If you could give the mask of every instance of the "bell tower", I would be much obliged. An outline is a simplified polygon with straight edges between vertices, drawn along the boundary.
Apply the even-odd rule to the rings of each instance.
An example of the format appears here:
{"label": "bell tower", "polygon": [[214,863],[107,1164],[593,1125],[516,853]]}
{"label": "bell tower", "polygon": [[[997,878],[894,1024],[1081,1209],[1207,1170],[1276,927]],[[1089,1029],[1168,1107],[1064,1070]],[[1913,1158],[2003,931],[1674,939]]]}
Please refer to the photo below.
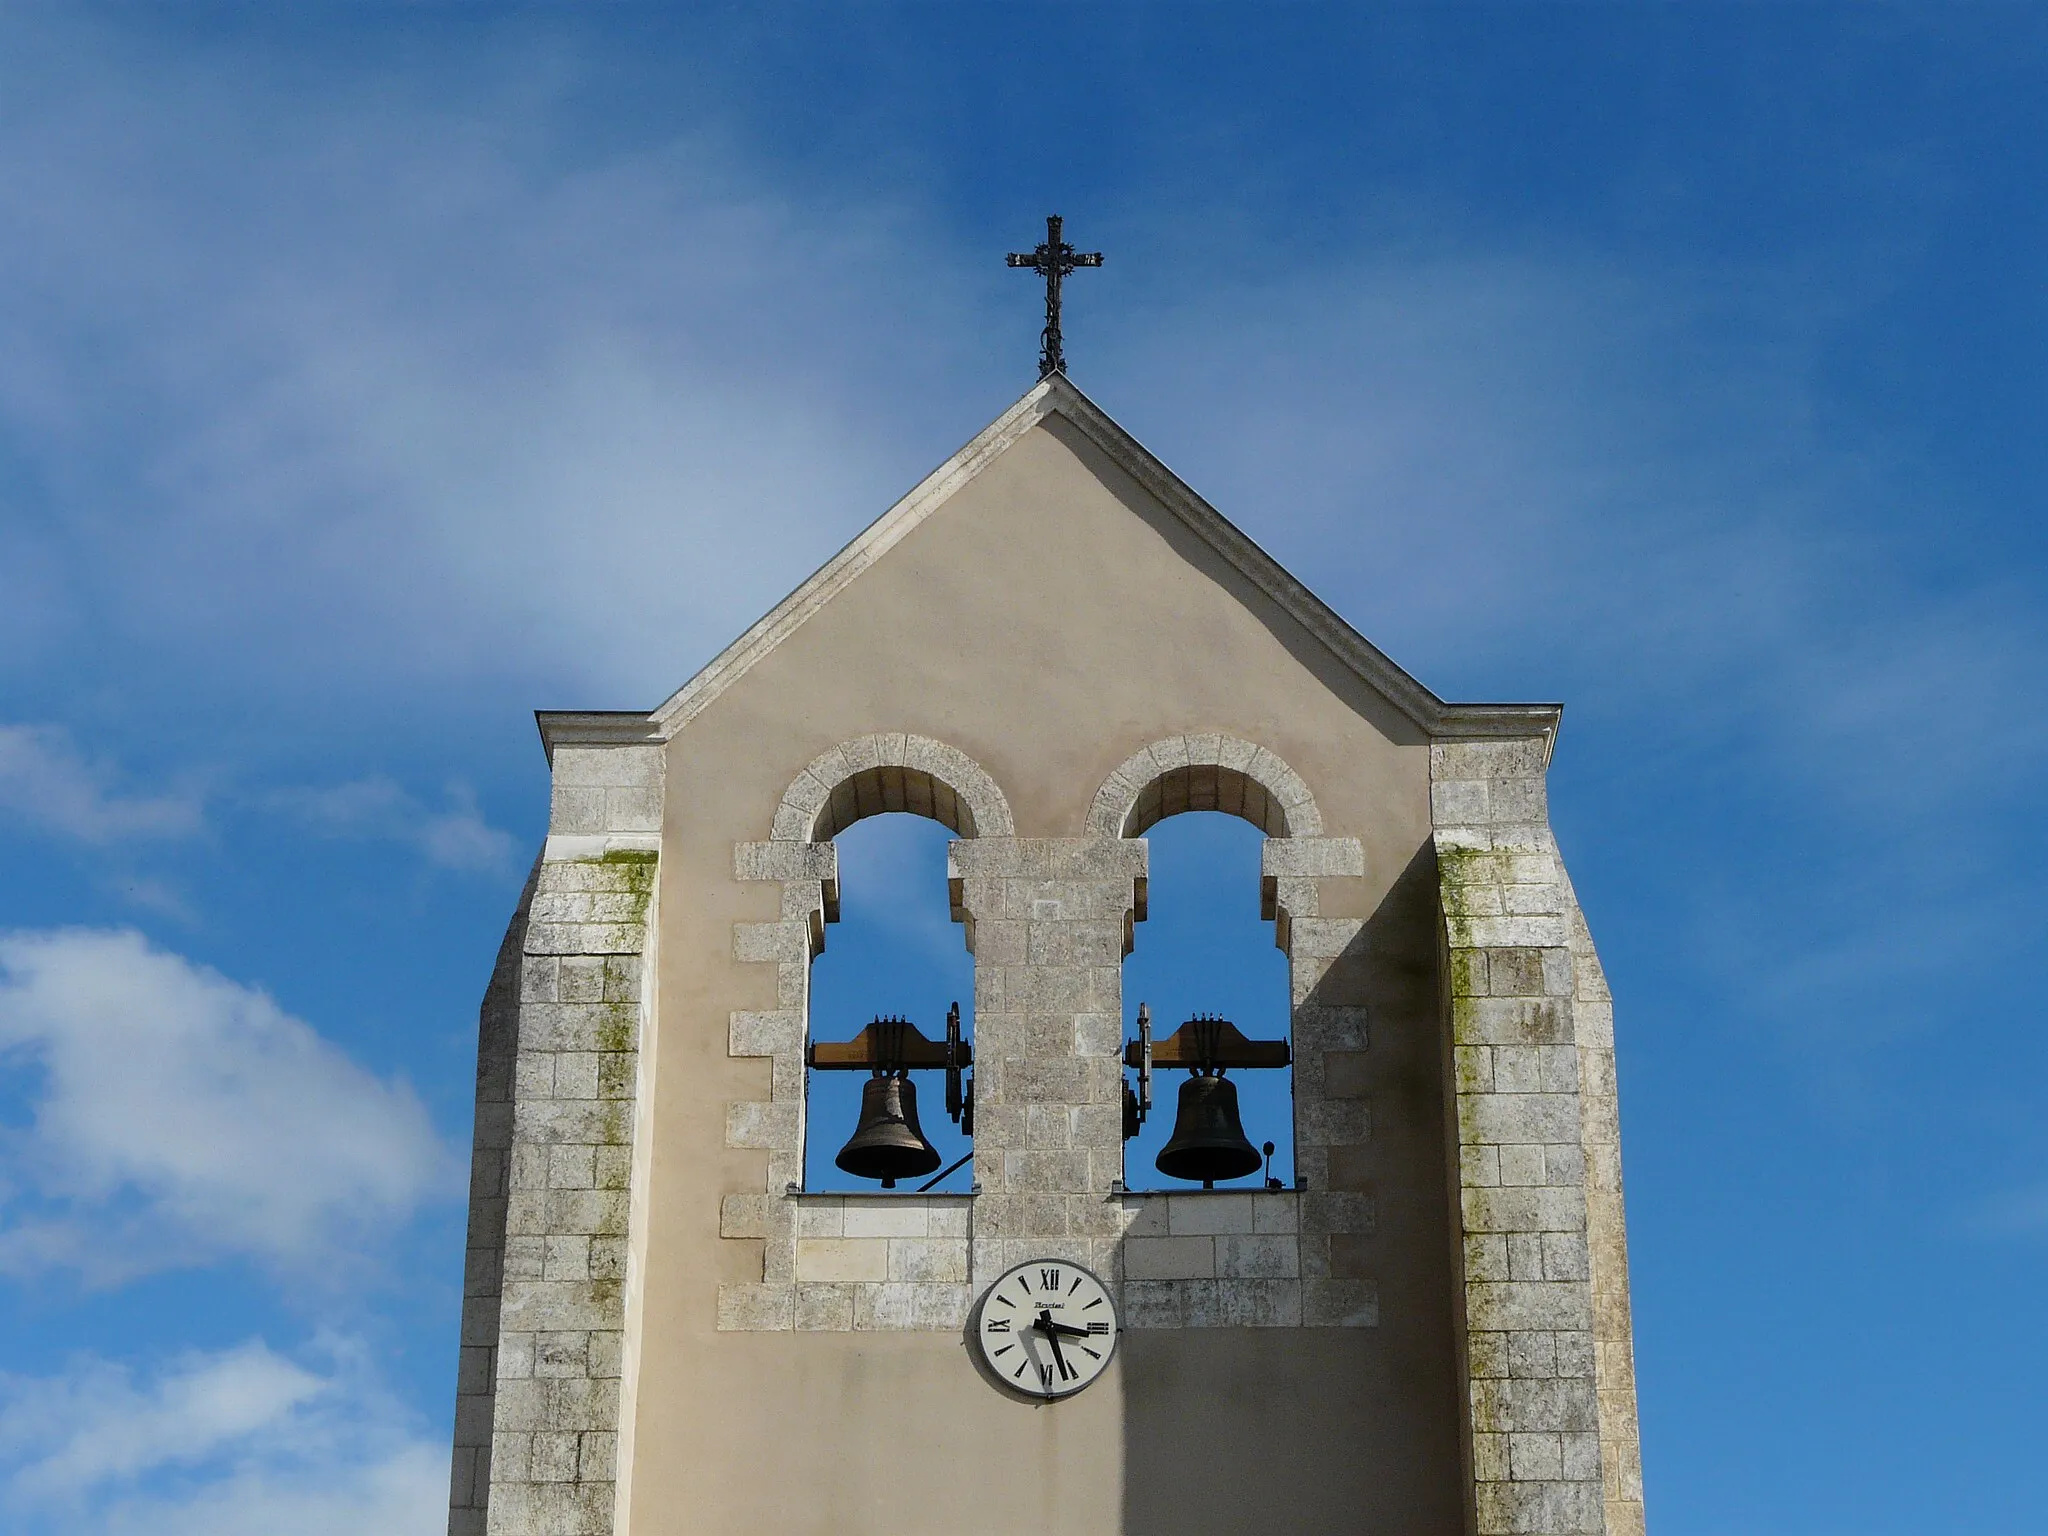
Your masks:
{"label": "bell tower", "polygon": [[[1392,663],[1047,365],[1038,384],[657,709],[539,716],[554,781],[549,834],[507,935],[484,1002],[450,1536],[1046,1535],[1638,1533],[1642,1530],[1610,997],[1546,815],[1556,706],[1446,704]],[[1124,996],[1123,959],[1146,940],[1149,829],[1196,809],[1238,816],[1263,835],[1258,897],[1289,978],[1262,1017],[1151,1018]],[[974,976],[953,1018],[816,1018],[810,972],[839,914],[838,834],[880,812],[912,812],[950,829],[945,892]],[[1271,1177],[1237,1110],[1242,1084],[1292,1086],[1293,1176]],[[834,1071],[865,1074],[859,1116],[812,1115],[809,1085]],[[805,1146],[815,1138],[863,1190],[807,1189]],[[926,1133],[942,1114],[970,1137],[970,1162],[944,1171]],[[1150,1116],[1174,1125],[1157,1161],[1126,1153]],[[1086,265],[1052,232],[1040,270]],[[1046,356],[1061,362],[1051,287]]]}

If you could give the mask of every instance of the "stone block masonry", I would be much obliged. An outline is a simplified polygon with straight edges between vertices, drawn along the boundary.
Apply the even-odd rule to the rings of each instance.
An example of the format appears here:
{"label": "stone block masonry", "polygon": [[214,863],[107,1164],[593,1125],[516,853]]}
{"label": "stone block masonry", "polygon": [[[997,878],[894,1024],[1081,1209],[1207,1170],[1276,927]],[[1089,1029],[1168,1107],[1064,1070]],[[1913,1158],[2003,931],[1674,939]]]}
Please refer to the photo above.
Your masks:
{"label": "stone block masonry", "polygon": [[1545,743],[1531,739],[1436,744],[1432,749],[1432,800],[1443,915],[1457,1142],[1471,1451],[1477,1536],[1638,1536],[1644,1528],[1626,1289],[1610,1000],[1548,823],[1544,792]]}
{"label": "stone block masonry", "polygon": [[974,1208],[973,1278],[982,1285],[1013,1263],[1046,1253],[1084,1263],[1114,1285],[1120,1236],[1110,1189],[1122,1176],[1122,965],[1124,938],[1146,870],[1146,846],[1118,838],[1047,840],[1010,838],[955,841],[949,848],[948,871],[975,923],[976,1178],[982,1189]]}
{"label": "stone block masonry", "polygon": [[[1357,841],[1317,834],[1270,836],[1263,855],[1261,901],[1290,960],[1299,1191],[1124,1193],[1121,966],[1144,906],[1147,845],[1137,836],[1017,839],[999,792],[972,763],[910,737],[876,737],[838,749],[860,784],[852,804],[828,773],[808,772],[775,815],[771,840],[734,846],[735,876],[779,884],[779,912],[733,926],[734,958],[773,970],[774,1006],[729,1015],[728,1052],[769,1059],[767,1097],[726,1105],[726,1144],[763,1153],[761,1184],[725,1192],[716,1215],[721,1238],[759,1245],[760,1277],[718,1288],[720,1331],[959,1331],[981,1286],[1018,1259],[1049,1252],[1090,1264],[1117,1292],[1131,1329],[1378,1327],[1372,1046],[1359,919],[1321,916],[1321,884],[1365,873]],[[1433,746],[1433,804],[1455,1131],[1472,1506],[1477,1536],[1632,1536],[1643,1528],[1629,1329],[1609,997],[1544,813],[1541,742],[1507,740]],[[557,817],[496,967],[484,1010],[450,1536],[596,1536],[616,1530],[619,1467],[631,1459],[628,1235],[638,1217],[635,1140],[655,917],[657,748],[558,749]],[[947,806],[965,833],[949,850],[949,895],[975,954],[976,1195],[822,1196],[801,1193],[808,970],[838,901],[836,850],[815,836],[869,806]],[[1315,802],[1278,775],[1263,804],[1305,827],[1322,825]],[[1191,798],[1210,792],[1188,738],[1170,757]],[[1152,801],[1143,784],[1116,788],[1105,816],[1129,818]]]}
{"label": "stone block masonry", "polygon": [[621,1428],[629,1230],[639,1058],[652,940],[661,757],[656,747],[558,748],[554,822],[501,955],[483,1011],[470,1241],[449,1536],[592,1536],[613,1531]]}
{"label": "stone block masonry", "polygon": [[[721,1237],[760,1245],[760,1278],[721,1284],[716,1325],[723,1331],[957,1329],[978,1290],[1015,1261],[1048,1253],[1089,1265],[1123,1295],[1132,1327],[1377,1326],[1379,1300],[1370,1240],[1375,1230],[1365,1008],[1331,984],[1360,940],[1362,921],[1320,917],[1320,881],[1363,877],[1365,859],[1357,839],[1320,836],[1321,814],[1304,783],[1268,751],[1222,736],[1172,738],[1129,760],[1097,798],[1087,837],[1016,839],[999,789],[971,759],[915,737],[874,736],[831,749],[801,774],[775,814],[771,839],[734,847],[736,878],[780,881],[779,917],[734,925],[733,954],[744,963],[775,967],[776,1008],[731,1013],[729,1054],[770,1058],[768,1097],[727,1105],[726,1144],[766,1153],[764,1186],[727,1192],[719,1213]],[[1144,905],[1148,845],[1114,830],[1157,799],[1147,775],[1174,775],[1197,798],[1229,784],[1233,772],[1247,785],[1236,793],[1277,817],[1263,856],[1261,901],[1292,961],[1298,1163],[1315,1194],[1122,1195],[1123,963]],[[901,771],[904,799],[968,809],[947,857],[950,900],[975,956],[975,1198],[801,1194],[808,970],[837,901],[836,849],[809,837],[842,823],[845,784],[878,770]],[[918,788],[916,764],[937,765],[934,783]],[[890,807],[888,780],[870,809]]]}

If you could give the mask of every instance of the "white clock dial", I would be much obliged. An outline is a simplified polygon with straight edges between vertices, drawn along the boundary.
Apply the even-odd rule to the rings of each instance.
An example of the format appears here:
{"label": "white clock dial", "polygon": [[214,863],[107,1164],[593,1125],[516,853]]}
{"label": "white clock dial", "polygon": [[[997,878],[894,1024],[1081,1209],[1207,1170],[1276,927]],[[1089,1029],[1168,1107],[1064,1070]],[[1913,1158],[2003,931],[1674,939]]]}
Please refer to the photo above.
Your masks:
{"label": "white clock dial", "polygon": [[974,1336],[984,1363],[997,1380],[1014,1390],[1050,1400],[1069,1396],[1090,1384],[1106,1369],[1113,1354],[1120,1328],[1113,1299],[1101,1281],[1088,1269],[1063,1259],[1047,1258],[1027,1261],[1010,1269],[985,1292],[976,1310]]}

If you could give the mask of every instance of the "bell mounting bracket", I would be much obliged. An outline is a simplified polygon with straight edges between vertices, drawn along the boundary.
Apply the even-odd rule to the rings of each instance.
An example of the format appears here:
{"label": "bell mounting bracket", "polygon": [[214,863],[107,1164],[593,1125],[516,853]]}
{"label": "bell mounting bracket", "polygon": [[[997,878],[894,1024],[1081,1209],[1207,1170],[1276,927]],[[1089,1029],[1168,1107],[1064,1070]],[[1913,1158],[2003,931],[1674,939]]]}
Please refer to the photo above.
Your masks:
{"label": "bell mounting bracket", "polygon": [[958,1002],[949,1008],[944,1039],[937,1042],[923,1035],[915,1024],[899,1017],[877,1017],[848,1042],[812,1041],[806,1047],[806,1065],[819,1070],[865,1070],[876,1076],[903,1075],[913,1069],[943,1069],[946,1073],[946,1107],[950,1118],[972,1134],[972,1079],[962,1074],[972,1063],[972,1048],[962,1037]]}
{"label": "bell mounting bracket", "polygon": [[1154,1067],[1183,1067],[1202,1075],[1219,1075],[1231,1068],[1248,1069],[1284,1068],[1292,1064],[1291,1048],[1286,1040],[1253,1040],[1242,1034],[1230,1020],[1200,1015],[1187,1021],[1171,1035],[1154,1042],[1148,1005],[1141,1004],[1138,1013],[1138,1040],[1127,1043],[1123,1056],[1124,1065],[1138,1074],[1135,1092],[1127,1082],[1124,1094],[1124,1136],[1127,1141],[1137,1135],[1152,1106],[1152,1082]]}
{"label": "bell mounting bracket", "polygon": [[1190,1019],[1169,1036],[1155,1042],[1150,1036],[1148,1011],[1140,1007],[1140,1040],[1127,1044],[1124,1054],[1125,1066],[1140,1070],[1141,1080],[1149,1087],[1150,1067],[1182,1067],[1209,1073],[1234,1068],[1249,1069],[1282,1068],[1289,1066],[1293,1057],[1287,1040],[1250,1040],[1230,1020],[1205,1015]]}

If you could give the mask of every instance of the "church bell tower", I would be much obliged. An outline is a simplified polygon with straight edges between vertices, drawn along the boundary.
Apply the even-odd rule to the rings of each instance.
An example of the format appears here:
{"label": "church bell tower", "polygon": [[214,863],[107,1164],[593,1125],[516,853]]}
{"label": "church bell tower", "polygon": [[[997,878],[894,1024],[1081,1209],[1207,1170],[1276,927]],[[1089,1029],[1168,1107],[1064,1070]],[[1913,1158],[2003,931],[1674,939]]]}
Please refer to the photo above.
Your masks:
{"label": "church bell tower", "polygon": [[[1039,383],[657,709],[539,716],[553,782],[550,826],[483,1002],[450,1536],[1152,1536],[1380,1532],[1417,1536],[1642,1532],[1610,996],[1546,815],[1555,705],[1447,704],[1401,670],[1120,428],[1064,376],[1055,278],[1089,263],[1053,229],[1025,265],[1049,274],[1047,341]],[[1191,809],[1231,813],[1264,834],[1259,897],[1290,979],[1267,1019],[1143,1019],[1123,996],[1123,959],[1145,943],[1149,828]],[[810,1012],[810,968],[839,912],[838,833],[882,811],[912,812],[950,828],[946,891],[975,979],[952,1019],[878,1019],[853,1032]],[[1269,1178],[1238,1117],[1237,1088],[1265,1073],[1292,1081],[1293,1179]],[[828,1124],[808,1113],[809,1086],[834,1070],[861,1074],[861,1113]],[[806,1187],[805,1146],[831,1147],[864,1193]],[[1149,1117],[1172,1118],[1171,1159],[1126,1159],[1127,1138]],[[938,1185],[930,1127],[965,1131],[972,1163]]]}

